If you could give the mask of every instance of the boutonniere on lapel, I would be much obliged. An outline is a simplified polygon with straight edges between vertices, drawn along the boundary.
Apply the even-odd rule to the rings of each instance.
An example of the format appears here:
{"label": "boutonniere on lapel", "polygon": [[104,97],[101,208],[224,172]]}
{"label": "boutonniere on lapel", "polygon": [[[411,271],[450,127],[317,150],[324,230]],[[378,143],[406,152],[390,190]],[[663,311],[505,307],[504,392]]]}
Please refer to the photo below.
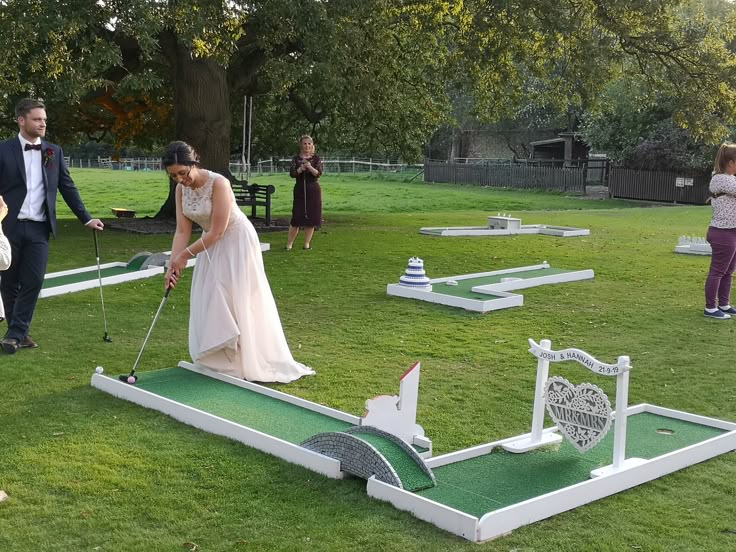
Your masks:
{"label": "boutonniere on lapel", "polygon": [[55,157],[55,153],[53,148],[48,147],[43,152],[43,163],[44,167],[49,168],[53,168],[53,162]]}

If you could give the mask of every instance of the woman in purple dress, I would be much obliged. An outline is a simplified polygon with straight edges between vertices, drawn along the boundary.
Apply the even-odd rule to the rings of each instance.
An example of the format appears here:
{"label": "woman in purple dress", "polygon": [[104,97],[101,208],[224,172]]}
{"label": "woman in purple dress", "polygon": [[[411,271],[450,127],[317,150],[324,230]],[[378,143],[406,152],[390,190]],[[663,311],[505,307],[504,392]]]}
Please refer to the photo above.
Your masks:
{"label": "woman in purple dress", "polygon": [[323,171],[322,161],[314,152],[314,144],[311,136],[305,135],[300,138],[300,154],[292,158],[290,170],[290,176],[296,179],[293,195],[293,206],[286,250],[291,250],[301,227],[305,228],[304,250],[311,250],[311,240],[315,230],[321,226],[322,216],[322,197],[319,179]]}

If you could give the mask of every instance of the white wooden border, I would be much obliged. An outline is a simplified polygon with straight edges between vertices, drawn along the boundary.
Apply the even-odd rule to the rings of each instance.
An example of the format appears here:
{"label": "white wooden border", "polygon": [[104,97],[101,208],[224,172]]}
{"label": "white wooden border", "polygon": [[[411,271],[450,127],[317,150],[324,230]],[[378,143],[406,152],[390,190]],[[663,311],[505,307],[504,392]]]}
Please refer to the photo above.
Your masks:
{"label": "white wooden border", "polygon": [[229,438],[287,461],[332,478],[341,479],[345,474],[340,470],[340,461],[323,455],[286,441],[225,419],[198,409],[184,405],[113,378],[99,374],[93,374],[91,382],[92,386],[111,395],[166,414],[177,420],[207,432]]}
{"label": "white wooden border", "polygon": [[540,229],[540,234],[556,237],[571,237],[586,236],[591,234],[590,229],[582,229],[570,227],[551,226],[543,225]]}
{"label": "white wooden border", "polygon": [[207,376],[254,392],[263,395],[312,411],[349,423],[356,426],[361,424],[361,418],[350,414],[273,389],[254,383],[228,375],[217,372],[200,365],[196,365],[185,361],[180,361],[178,366],[187,370]]}
{"label": "white wooden border", "polygon": [[415,517],[432,524],[442,529],[471,541],[476,541],[478,532],[478,518],[468,514],[380,481],[372,477],[367,481],[366,490],[368,496],[390,503],[398,509],[412,513]]}
{"label": "white wooden border", "polygon": [[[666,417],[712,427],[727,431],[736,431],[736,423],[689,413],[688,412],[675,410],[645,403],[637,406],[642,408],[641,412],[646,412]],[[632,412],[632,407],[627,410],[629,416],[640,411]]]}
{"label": "white wooden border", "polygon": [[685,244],[683,245],[677,245],[674,250],[676,253],[685,254],[704,256],[712,256],[712,250],[704,250],[695,248],[691,248],[691,244]]}
{"label": "white wooden border", "polygon": [[412,445],[417,446],[427,449],[423,452],[416,451],[419,456],[425,460],[432,458],[433,450],[432,441],[428,438],[424,436],[414,435],[411,443],[408,444]]}
{"label": "white wooden border", "polygon": [[522,225],[517,229],[492,229],[488,226],[484,227],[427,227],[419,229],[421,234],[445,237],[470,236],[504,236],[520,234],[536,234],[547,235],[555,237],[573,237],[590,235],[590,230],[578,228],[538,224],[536,225]]}
{"label": "white wooden border", "polygon": [[[431,458],[425,462],[428,467],[432,469],[485,455],[491,453],[496,447],[501,447],[505,444],[519,440],[531,438],[532,432],[518,435],[464,449]],[[543,429],[542,434],[557,433],[557,426],[554,426]]]}
{"label": "white wooden border", "polygon": [[[90,272],[90,279],[80,282],[52,287],[42,289],[39,295],[40,299],[99,287],[99,280],[96,266],[95,266],[55,273],[47,274],[44,279],[56,276],[85,273]],[[133,271],[122,274],[112,276],[102,277],[101,281],[103,286],[116,284],[133,281],[150,277],[164,273],[164,267],[152,267],[147,269]],[[119,263],[108,263],[104,265],[100,265],[101,268],[116,267],[126,267],[127,263],[117,262]]]}
{"label": "white wooden border", "polygon": [[704,461],[736,449],[736,433],[730,432],[702,442],[643,462],[630,468],[588,480],[566,488],[505,508],[487,514],[480,519],[477,540],[482,541],[497,537],[524,525],[538,521],[591,502],[603,498]]}
{"label": "white wooden border", "polygon": [[[727,433],[643,462],[626,469],[595,478],[488,513],[479,519],[452,508],[401,489],[376,482],[369,482],[368,493],[437,526],[474,542],[483,541],[504,535],[517,528],[611,495],[736,449],[736,424],[729,422],[641,403],[627,409],[627,415],[646,412],[726,430]],[[430,469],[484,455],[506,442],[526,437],[532,434],[526,434],[482,445],[436,457],[425,462]],[[477,529],[473,534],[470,528],[475,520]],[[556,427],[544,429],[544,433],[556,431]]]}
{"label": "white wooden border", "polygon": [[528,271],[547,269],[551,267],[546,261],[540,264],[518,267],[502,269],[492,271],[445,277],[431,279],[429,283],[443,283],[450,280],[454,280],[456,281],[491,276],[511,274]]}
{"label": "white wooden border", "polygon": [[516,280],[511,282],[501,282],[493,284],[488,284],[472,287],[471,291],[479,293],[496,293],[500,291],[512,291],[545,285],[593,279],[595,275],[593,269],[586,269],[577,271],[541,276]]}
{"label": "white wooden border", "polygon": [[523,296],[519,295],[502,292],[495,293],[498,297],[490,298],[486,300],[480,299],[474,299],[443,294],[425,290],[416,289],[398,284],[388,284],[387,289],[388,295],[421,300],[427,302],[462,308],[466,310],[484,313],[492,310],[496,310],[523,305]]}

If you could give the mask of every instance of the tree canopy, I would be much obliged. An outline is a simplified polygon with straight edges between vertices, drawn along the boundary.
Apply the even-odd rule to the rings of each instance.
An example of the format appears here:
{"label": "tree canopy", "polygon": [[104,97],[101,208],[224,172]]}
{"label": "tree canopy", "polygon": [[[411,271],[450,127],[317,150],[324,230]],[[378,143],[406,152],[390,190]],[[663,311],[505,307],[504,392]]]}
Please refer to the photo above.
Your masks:
{"label": "tree canopy", "polygon": [[664,97],[672,108],[672,123],[703,141],[717,142],[727,135],[736,117],[733,41],[734,9],[724,0],[561,0],[551,3],[528,0],[252,0],[3,0],[0,4],[0,47],[5,54],[0,61],[1,110],[6,130],[16,129],[10,109],[17,98],[31,94],[47,101],[53,138],[64,143],[81,134],[97,139],[112,137],[118,144],[159,145],[175,138],[191,142],[208,166],[226,172],[245,94],[255,96],[254,145],[263,155],[295,150],[298,135],[313,132],[320,148],[417,159],[431,134],[441,125],[468,119],[491,123],[538,114],[561,118],[572,131],[586,115],[588,121],[605,120],[610,111],[616,82],[636,81],[649,106]]}

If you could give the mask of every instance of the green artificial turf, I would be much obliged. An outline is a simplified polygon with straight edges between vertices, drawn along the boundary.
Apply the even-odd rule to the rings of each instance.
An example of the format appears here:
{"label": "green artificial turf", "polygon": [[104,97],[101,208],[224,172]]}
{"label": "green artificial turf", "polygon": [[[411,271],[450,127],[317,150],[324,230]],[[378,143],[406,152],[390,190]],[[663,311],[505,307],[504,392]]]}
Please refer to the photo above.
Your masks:
{"label": "green artificial turf", "polygon": [[394,469],[402,482],[403,488],[409,491],[415,491],[433,486],[434,484],[431,477],[425,473],[413,458],[407,454],[405,450],[395,442],[380,435],[364,432],[356,432],[352,435],[370,444],[375,448],[384,456]]}
{"label": "green artificial turf", "polygon": [[495,284],[500,283],[503,278],[513,278],[526,279],[552,275],[568,273],[574,271],[563,269],[550,268],[525,271],[497,275],[485,276],[475,278],[457,279],[457,285],[451,286],[444,282],[440,283],[432,284],[432,292],[441,294],[481,300],[488,300],[497,296],[484,293],[473,292],[472,288],[476,286]]}
{"label": "green artificial turf", "polygon": [[[436,488],[431,479],[402,448],[394,442],[379,435],[368,433],[355,433],[356,437],[374,446],[388,461],[397,472],[404,488],[410,491],[419,491],[420,495],[478,517],[488,512],[579,483],[588,479],[591,470],[610,464],[612,458],[614,427],[596,447],[582,454],[565,440],[560,447],[549,447],[523,454],[508,453],[499,449],[488,455],[440,467],[434,470],[438,483]],[[348,429],[349,424],[304,408],[180,368],[172,368],[141,374],[137,385],[142,389],[296,444],[320,433]],[[725,433],[720,429],[648,413],[641,413],[628,417],[627,458],[635,457],[648,459],[692,445]]]}
{"label": "green artificial turf", "polygon": [[[349,423],[246,389],[181,368],[172,368],[141,374],[137,383],[138,387],[163,397],[296,444],[300,443],[319,433],[339,431],[352,427]],[[432,480],[400,446],[390,440],[375,434],[357,433],[356,437],[371,444],[384,455],[398,473],[405,490],[416,490],[433,485]]]}
{"label": "green artificial turf", "polygon": [[125,274],[138,271],[138,269],[132,269],[125,265],[119,266],[101,268],[99,275],[96,268],[82,272],[45,278],[42,287],[44,289],[50,288],[93,280],[98,280],[99,277],[103,278]]}
{"label": "green artificial turf", "polygon": [[349,423],[264,395],[181,368],[171,368],[152,372],[144,372],[140,374],[137,386],[158,395],[226,419],[298,445],[315,434],[333,431],[339,431],[352,427]]}
{"label": "green artificial turf", "polygon": [[[612,458],[614,429],[612,424],[611,430],[597,446],[582,454],[565,440],[559,447],[548,447],[521,454],[511,453],[498,448],[489,454],[464,461],[433,469],[438,486],[420,491],[420,495],[472,515],[480,517],[487,513],[589,480],[591,470],[612,464]],[[725,433],[723,430],[648,413],[642,413],[628,417],[626,458],[639,458],[650,459],[698,443]],[[661,432],[662,428],[673,432]]]}
{"label": "green artificial turf", "polygon": [[144,254],[138,254],[126,264],[129,270],[141,270],[143,263],[147,261],[150,255]]}

